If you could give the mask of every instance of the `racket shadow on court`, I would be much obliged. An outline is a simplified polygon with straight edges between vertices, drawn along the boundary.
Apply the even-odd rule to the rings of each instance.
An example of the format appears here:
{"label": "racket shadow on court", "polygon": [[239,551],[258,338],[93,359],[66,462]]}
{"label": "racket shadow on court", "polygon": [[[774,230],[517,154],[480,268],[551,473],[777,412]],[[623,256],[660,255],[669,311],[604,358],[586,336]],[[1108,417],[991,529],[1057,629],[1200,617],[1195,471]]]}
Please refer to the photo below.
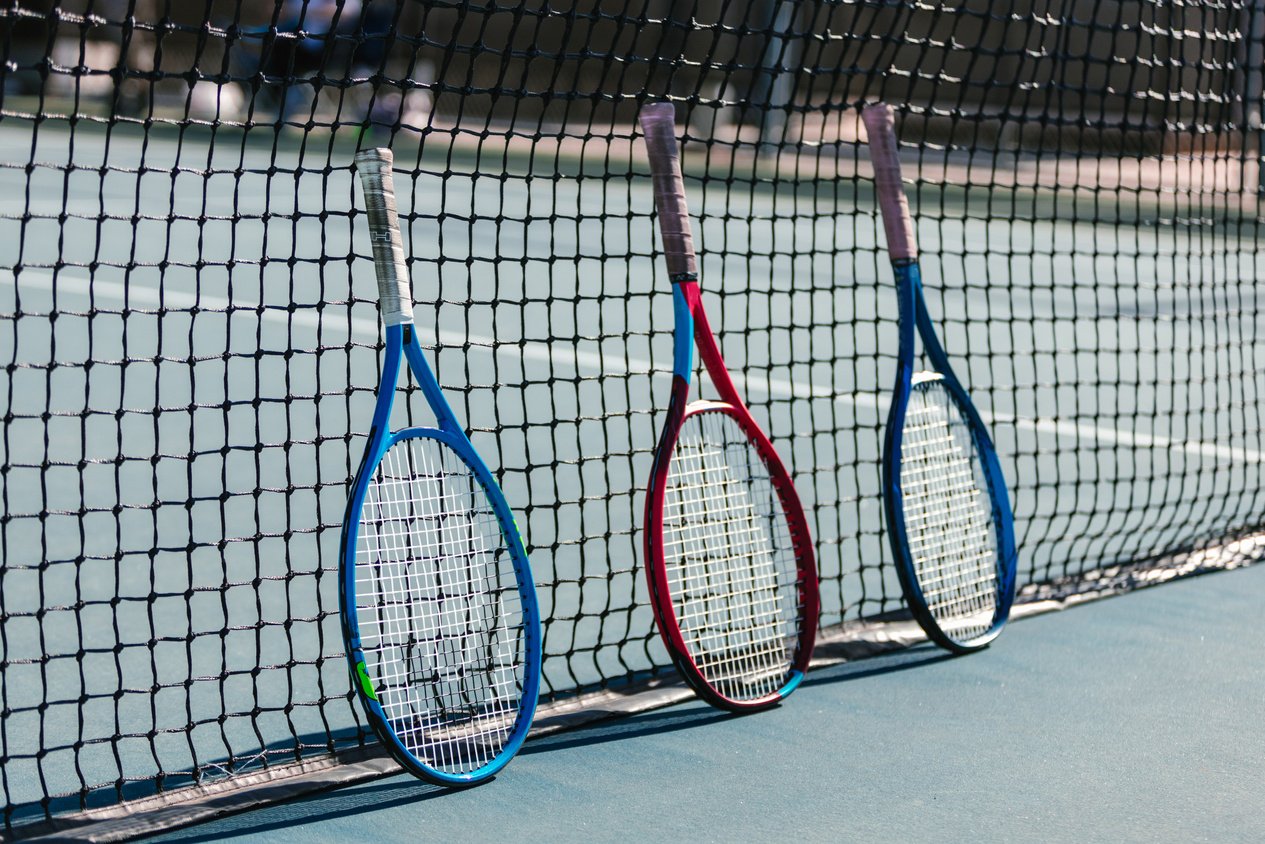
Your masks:
{"label": "racket shadow on court", "polygon": [[[165,834],[161,840],[200,844],[262,834],[292,832],[297,824],[337,823],[352,817],[415,804],[420,802],[461,792],[409,776],[402,770],[383,779],[354,786],[338,786],[273,805],[263,810],[247,810],[222,817],[206,825],[197,825]],[[261,814],[268,818],[261,823]]]}
{"label": "racket shadow on court", "polygon": [[904,647],[880,654],[815,668],[808,674],[804,682],[805,687],[820,686],[866,679],[903,671],[922,668],[957,659],[962,655],[945,651],[930,641],[908,647]]}
{"label": "racket shadow on court", "polygon": [[533,739],[521,751],[524,755],[528,755],[617,742],[648,736],[661,735],[698,728],[743,718],[743,714],[692,705],[693,701],[682,701],[660,709],[628,715],[620,715],[586,724],[554,734]]}
{"label": "racket shadow on court", "polygon": [[[210,827],[200,825],[169,833],[164,840],[194,843],[209,842],[290,830],[298,823],[316,825],[327,822],[345,822],[347,818],[415,804],[436,798],[459,795],[463,792],[407,776],[400,770],[383,778],[309,794],[264,810],[267,819],[260,823],[261,812],[247,811],[220,818]],[[518,755],[527,756],[675,732],[743,718],[743,715],[701,706],[678,703],[664,708],[630,716],[618,716],[529,740]]]}

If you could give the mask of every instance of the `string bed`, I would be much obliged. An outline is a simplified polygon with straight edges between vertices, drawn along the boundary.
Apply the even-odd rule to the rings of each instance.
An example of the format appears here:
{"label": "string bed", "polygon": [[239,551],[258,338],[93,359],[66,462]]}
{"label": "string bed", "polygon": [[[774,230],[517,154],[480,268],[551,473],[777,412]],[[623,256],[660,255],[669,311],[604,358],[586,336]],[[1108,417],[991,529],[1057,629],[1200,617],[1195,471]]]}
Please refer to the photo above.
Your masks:
{"label": "string bed", "polygon": [[523,619],[514,571],[501,528],[483,489],[457,453],[433,438],[402,439],[389,449],[367,491],[356,552],[357,612],[368,674],[386,716],[407,749],[419,759],[446,773],[467,773],[488,763],[501,750],[513,727],[523,680]]}
{"label": "string bed", "polygon": [[963,642],[991,629],[997,596],[997,543],[991,505],[974,440],[942,380],[936,377],[914,381],[903,429],[900,471],[901,501],[909,550],[927,607],[945,633]]}
{"label": "string bed", "polygon": [[706,411],[686,417],[672,456],[665,494],[663,536],[664,557],[673,606],[684,640],[702,675],[722,694],[734,700],[751,700],[774,693],[785,683],[798,634],[797,569],[788,524],[764,463],[739,424],[724,412]]}

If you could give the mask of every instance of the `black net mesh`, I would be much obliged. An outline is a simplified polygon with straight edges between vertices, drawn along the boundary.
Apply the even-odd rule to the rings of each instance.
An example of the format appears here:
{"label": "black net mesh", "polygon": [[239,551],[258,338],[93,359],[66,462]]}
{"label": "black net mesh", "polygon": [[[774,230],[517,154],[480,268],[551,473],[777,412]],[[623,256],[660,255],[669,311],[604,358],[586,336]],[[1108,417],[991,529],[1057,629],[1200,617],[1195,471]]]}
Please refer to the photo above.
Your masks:
{"label": "black net mesh", "polygon": [[[991,425],[1012,490],[1026,591],[1091,588],[1122,566],[1133,570],[1261,531],[1265,338],[1258,294],[1262,31],[1260,4],[1059,0],[918,2],[597,0],[460,3],[393,0],[2,0],[0,10],[0,380],[5,402],[0,462],[0,769],[6,831],[80,810],[313,758],[370,741],[353,701],[341,652],[336,581],[340,520],[373,405],[381,341],[369,244],[350,162],[358,147],[392,146],[421,335],[460,416],[500,480],[526,534],[546,617],[546,701],[667,671],[639,569],[641,495],[669,386],[672,311],[635,116],[647,100],[675,100],[708,307],[740,386],[793,472],[816,540],[827,628],[898,611],[902,600],[883,537],[879,463],[886,398],[895,367],[895,302],[859,126],[859,104],[880,97],[896,106],[931,308],[956,367]],[[395,423],[430,421],[416,395],[401,404]]]}

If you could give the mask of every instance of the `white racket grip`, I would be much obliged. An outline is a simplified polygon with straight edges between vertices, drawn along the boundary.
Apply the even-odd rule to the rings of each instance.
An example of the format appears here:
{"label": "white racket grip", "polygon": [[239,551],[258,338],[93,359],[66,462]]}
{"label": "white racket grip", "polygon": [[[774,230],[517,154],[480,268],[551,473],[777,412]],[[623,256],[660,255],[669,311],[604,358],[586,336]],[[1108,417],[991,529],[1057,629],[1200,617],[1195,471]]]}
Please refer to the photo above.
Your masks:
{"label": "white racket grip", "polygon": [[889,254],[892,260],[912,260],[917,258],[918,252],[912,219],[902,183],[893,111],[886,103],[869,103],[863,107],[862,117],[866,127],[871,160],[875,174],[876,190],[886,234]]}
{"label": "white racket grip", "polygon": [[656,207],[669,275],[674,279],[697,272],[696,258],[689,221],[675,127],[675,106],[669,102],[659,102],[646,105],[641,110],[639,119],[644,135],[652,177]]}
{"label": "white racket grip", "polygon": [[388,326],[413,323],[412,297],[407,267],[405,262],[393,185],[392,169],[393,155],[389,148],[376,148],[361,151],[355,155],[355,166],[361,177],[368,219],[379,292],[380,311],[384,324]]}

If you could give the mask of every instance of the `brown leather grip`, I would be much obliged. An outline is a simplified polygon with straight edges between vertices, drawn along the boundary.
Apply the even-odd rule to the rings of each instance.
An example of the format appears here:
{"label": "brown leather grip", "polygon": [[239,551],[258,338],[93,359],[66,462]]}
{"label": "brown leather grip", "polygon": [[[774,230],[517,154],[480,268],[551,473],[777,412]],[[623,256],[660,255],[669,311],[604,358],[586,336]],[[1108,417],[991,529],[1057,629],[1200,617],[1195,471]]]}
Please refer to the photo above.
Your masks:
{"label": "brown leather grip", "polygon": [[669,102],[647,104],[641,111],[639,119],[644,135],[652,177],[655,201],[668,271],[673,280],[697,273],[697,264],[689,221],[675,128],[675,106]]}
{"label": "brown leather grip", "polygon": [[893,111],[889,105],[882,103],[870,103],[863,108],[862,117],[867,130],[870,155],[875,175],[876,189],[886,234],[889,254],[893,261],[917,259],[918,253],[912,218],[902,183]]}

